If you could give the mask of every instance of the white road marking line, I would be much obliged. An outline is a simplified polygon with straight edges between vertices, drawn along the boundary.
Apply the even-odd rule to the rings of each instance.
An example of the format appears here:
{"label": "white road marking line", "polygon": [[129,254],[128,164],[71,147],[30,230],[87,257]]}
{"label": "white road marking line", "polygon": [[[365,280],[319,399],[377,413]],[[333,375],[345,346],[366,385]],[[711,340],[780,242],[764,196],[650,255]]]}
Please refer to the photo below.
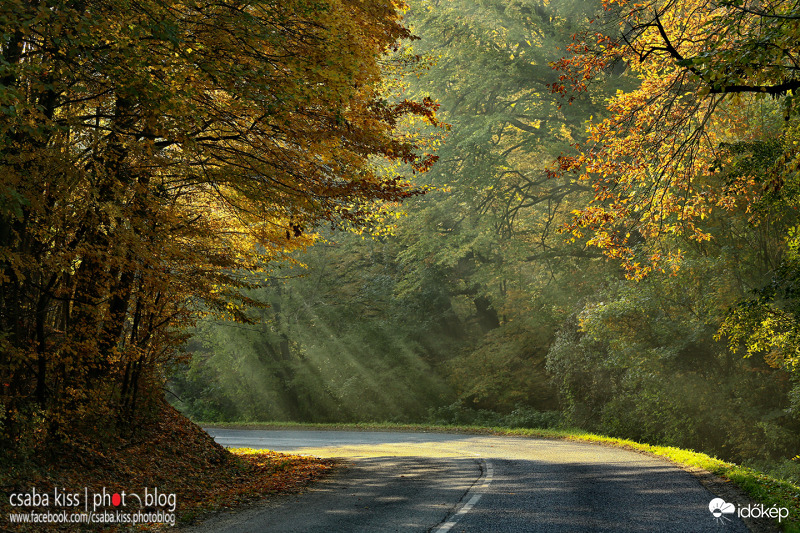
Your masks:
{"label": "white road marking line", "polygon": [[460,509],[451,516],[449,520],[436,529],[434,533],[446,533],[455,526],[459,519],[469,512],[480,499],[489,486],[493,478],[493,468],[491,463],[481,459],[480,461],[483,466],[484,476],[484,482],[476,489],[474,485],[469,491],[474,493],[467,503],[463,505]]}

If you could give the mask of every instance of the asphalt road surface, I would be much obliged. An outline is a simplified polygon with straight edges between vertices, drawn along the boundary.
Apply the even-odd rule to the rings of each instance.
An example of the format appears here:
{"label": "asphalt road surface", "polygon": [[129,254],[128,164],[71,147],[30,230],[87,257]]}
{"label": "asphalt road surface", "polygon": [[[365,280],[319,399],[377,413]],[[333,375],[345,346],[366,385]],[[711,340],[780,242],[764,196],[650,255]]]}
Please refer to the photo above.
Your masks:
{"label": "asphalt road surface", "polygon": [[232,533],[257,532],[473,532],[477,533],[554,532],[743,532],[749,530],[735,513],[713,516],[708,504],[717,496],[708,491],[696,477],[661,459],[617,448],[566,441],[428,433],[261,430],[207,430],[223,446],[259,448],[344,459],[345,467],[304,493],[282,497],[244,511],[219,515],[192,528],[192,532],[208,531]]}

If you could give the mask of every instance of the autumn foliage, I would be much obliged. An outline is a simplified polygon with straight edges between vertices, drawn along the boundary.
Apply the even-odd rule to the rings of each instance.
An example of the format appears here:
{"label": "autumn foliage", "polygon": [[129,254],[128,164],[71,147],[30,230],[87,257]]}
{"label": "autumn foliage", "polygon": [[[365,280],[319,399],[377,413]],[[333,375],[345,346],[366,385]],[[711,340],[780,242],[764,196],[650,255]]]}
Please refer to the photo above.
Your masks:
{"label": "autumn foliage", "polygon": [[[613,70],[626,70],[639,81],[637,89],[619,92],[608,104],[609,117],[589,125],[589,141],[580,147],[580,155],[562,157],[557,173],[574,173],[594,188],[594,203],[576,212],[569,229],[577,239],[588,233],[588,243],[604,250],[607,255],[621,259],[630,277],[638,279],[654,268],[678,267],[683,253],[661,237],[679,235],[700,243],[713,237],[703,222],[714,211],[751,210],[768,195],[780,190],[789,173],[795,173],[798,160],[795,93],[799,86],[796,52],[800,37],[797,23],[800,13],[796,2],[762,2],[714,0],[628,2],[621,0],[606,2],[607,20],[595,23],[595,31],[578,35],[570,48],[571,55],[555,63],[562,75],[552,89],[570,99]],[[754,166],[765,143],[777,143],[779,149],[775,156]],[[763,119],[771,112],[775,120]]]}
{"label": "autumn foliage", "polygon": [[[136,435],[118,440],[112,447],[103,447],[90,440],[73,441],[69,450],[54,464],[45,465],[40,461],[17,462],[0,472],[0,485],[8,492],[25,492],[36,486],[38,491],[52,494],[55,489],[79,492],[85,488],[91,493],[99,493],[104,489],[110,492],[140,492],[147,488],[158,487],[162,493],[175,494],[177,525],[196,523],[214,513],[261,501],[273,495],[301,492],[312,482],[328,474],[335,465],[334,460],[278,453],[270,450],[238,449],[232,453],[213,441],[209,435],[166,404],[161,409],[158,421]],[[41,531],[41,524],[17,525],[8,524],[14,532]],[[129,524],[107,524],[94,530],[111,531],[131,531]],[[48,530],[57,531],[86,530],[73,524],[50,525]],[[0,509],[4,516],[20,509],[9,506],[9,498],[1,498]],[[138,530],[169,530],[169,525],[153,523],[139,526]]]}
{"label": "autumn foliage", "polygon": [[0,378],[0,439],[3,447],[18,448],[32,442],[67,440],[78,430],[93,433],[128,427],[160,396],[165,372],[180,356],[177,350],[184,338],[182,330],[199,313],[217,313],[244,319],[238,305],[247,300],[236,290],[258,282],[257,272],[271,261],[311,242],[314,225],[322,223],[364,225],[376,201],[400,201],[419,192],[399,176],[374,170],[374,160],[394,161],[424,171],[436,158],[422,153],[398,126],[404,116],[418,115],[435,124],[435,102],[393,101],[385,89],[386,54],[411,35],[401,22],[402,2],[349,0],[134,2],[79,0],[11,0],[0,3]]}

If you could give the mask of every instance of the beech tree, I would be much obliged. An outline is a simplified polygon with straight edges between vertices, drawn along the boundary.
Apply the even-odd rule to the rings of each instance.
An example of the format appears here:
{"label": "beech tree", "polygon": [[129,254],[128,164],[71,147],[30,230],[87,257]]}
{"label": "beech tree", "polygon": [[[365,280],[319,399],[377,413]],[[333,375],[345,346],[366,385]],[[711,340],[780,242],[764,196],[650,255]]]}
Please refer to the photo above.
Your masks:
{"label": "beech tree", "polygon": [[[449,380],[466,405],[510,412],[518,405],[551,408],[553,396],[544,373],[544,355],[560,310],[550,313],[591,286],[564,279],[581,251],[567,246],[555,229],[569,217],[569,207],[592,189],[571,179],[550,179],[547,170],[551,160],[581,137],[586,117],[603,112],[602,102],[610,87],[593,87],[590,95],[571,106],[558,107],[559,100],[547,87],[559,77],[548,64],[562,55],[559,48],[600,10],[600,2],[522,0],[518,1],[421,0],[409,2],[409,23],[420,39],[412,44],[414,52],[431,59],[428,71],[408,82],[411,94],[435,97],[442,105],[442,119],[452,126],[437,149],[440,160],[424,178],[434,190],[404,206],[410,216],[399,221],[394,242],[399,244],[399,295],[432,301],[430,316],[439,318],[441,331],[457,332],[463,348],[447,351]],[[595,269],[584,269],[590,279]]]}
{"label": "beech tree", "polygon": [[[616,65],[625,64],[642,80],[639,89],[620,93],[609,103],[610,117],[592,125],[581,156],[561,158],[561,171],[574,171],[595,189],[595,202],[579,211],[571,228],[578,236],[588,231],[592,242],[609,255],[623,260],[631,276],[637,279],[655,267],[680,264],[681,250],[662,246],[661,236],[681,234],[699,242],[712,238],[702,223],[714,209],[751,209],[782,188],[794,171],[797,159],[795,91],[800,85],[796,52],[800,37],[797,28],[800,11],[797,2],[766,2],[699,0],[684,2],[656,0],[638,4],[621,0],[606,3],[606,8],[616,14],[619,32],[601,28],[578,37],[571,48],[573,53],[555,64],[563,71],[559,82],[553,85],[556,92],[582,91]],[[769,162],[762,157],[767,144],[779,149]],[[747,162],[760,161],[743,173]]]}
{"label": "beech tree", "polygon": [[[797,203],[800,126],[795,94],[800,85],[798,49],[800,45],[800,5],[796,2],[734,0],[652,1],[634,4],[624,0],[608,2],[606,8],[616,13],[621,36],[613,39],[604,31],[580,35],[571,47],[572,55],[557,62],[562,77],[553,87],[555,92],[583,91],[616,64],[624,63],[642,80],[639,89],[619,93],[609,102],[610,117],[589,125],[589,139],[579,156],[560,158],[560,171],[573,172],[595,189],[594,201],[577,211],[568,229],[623,263],[630,278],[639,280],[655,269],[677,271],[689,256],[687,246],[706,254],[705,242],[724,249],[746,234],[756,252],[748,260],[758,263],[762,274],[739,294],[740,303],[730,302],[728,317],[719,323],[717,339],[725,337],[733,351],[743,346],[746,355],[759,354],[774,371],[776,383],[790,373],[795,385],[790,397],[798,398],[798,365],[797,248]],[[730,230],[741,221],[747,222],[730,238]],[[788,412],[796,413],[796,399]]]}
{"label": "beech tree", "polygon": [[256,283],[254,274],[271,261],[313,241],[313,228],[319,223],[366,225],[377,201],[400,201],[420,192],[401,177],[374,170],[374,159],[395,161],[424,172],[436,158],[419,153],[412,139],[397,129],[402,116],[415,114],[435,123],[434,102],[392,101],[385,91],[386,54],[411,35],[401,22],[403,2],[348,0],[138,2],[132,3],[85,0],[11,0],[0,4],[0,258],[0,425],[4,439],[11,445],[35,429],[60,437],[107,415],[127,426],[159,391],[164,367],[176,360],[176,349],[184,339],[182,329],[199,310],[246,319],[238,305],[246,299],[236,290]]}

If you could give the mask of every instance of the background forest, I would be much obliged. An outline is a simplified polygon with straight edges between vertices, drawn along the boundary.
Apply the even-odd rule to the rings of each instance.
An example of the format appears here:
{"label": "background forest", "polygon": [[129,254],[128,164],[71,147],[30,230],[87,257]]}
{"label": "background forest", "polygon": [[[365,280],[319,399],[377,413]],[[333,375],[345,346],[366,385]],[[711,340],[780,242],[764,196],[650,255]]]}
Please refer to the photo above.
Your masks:
{"label": "background forest", "polygon": [[401,174],[425,171],[436,158],[424,150],[425,137],[413,137],[414,124],[398,128],[404,119],[437,128],[434,101],[403,98],[392,86],[392,79],[418,62],[413,56],[386,59],[411,35],[403,21],[402,4],[389,1],[342,0],[266,2],[118,2],[71,0],[0,2],[0,463],[13,465],[32,457],[82,456],[154,430],[160,420],[177,419],[163,403],[165,378],[187,355],[180,349],[200,316],[246,321],[244,309],[258,305],[245,291],[260,286],[274,264],[291,260],[290,253],[313,243],[317,226],[364,230],[373,227],[388,206],[422,193]]}
{"label": "background forest", "polygon": [[428,97],[441,104],[438,115],[451,129],[438,135],[438,162],[415,182],[429,193],[406,200],[383,223],[377,235],[320,230],[316,244],[270,272],[266,283],[244,295],[268,306],[252,310],[252,323],[233,322],[210,316],[198,322],[185,348],[194,355],[169,381],[168,396],[183,412],[200,421],[378,421],[503,424],[522,427],[565,425],[649,442],[690,448],[796,475],[800,450],[800,384],[798,370],[800,274],[800,236],[797,218],[800,154],[796,92],[800,86],[800,6],[797,2],[663,1],[645,3],[526,0],[412,0],[405,19],[416,36],[403,53],[420,56],[422,68],[404,79],[404,93],[419,102]]}

